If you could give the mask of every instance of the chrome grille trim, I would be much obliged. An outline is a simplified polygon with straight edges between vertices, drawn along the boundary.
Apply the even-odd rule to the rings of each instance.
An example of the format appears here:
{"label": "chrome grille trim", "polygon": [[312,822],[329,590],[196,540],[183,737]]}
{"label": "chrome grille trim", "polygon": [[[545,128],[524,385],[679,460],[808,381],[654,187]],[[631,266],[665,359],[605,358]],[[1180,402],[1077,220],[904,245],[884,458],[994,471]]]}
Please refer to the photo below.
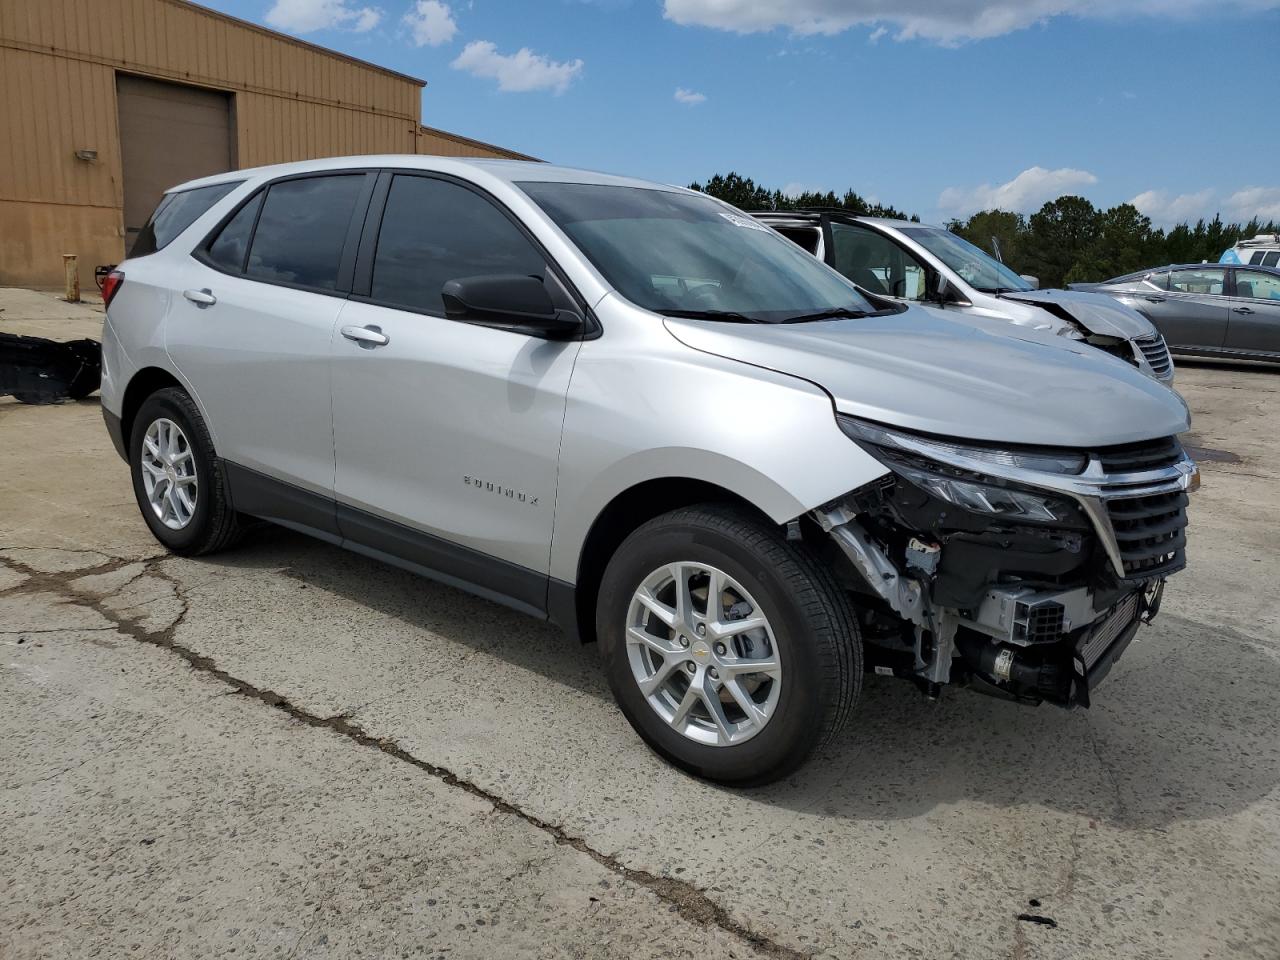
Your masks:
{"label": "chrome grille trim", "polygon": [[1137,338],[1134,342],[1158,378],[1162,380],[1170,379],[1173,374],[1173,362],[1166,343],[1162,335],[1157,332],[1154,336]]}

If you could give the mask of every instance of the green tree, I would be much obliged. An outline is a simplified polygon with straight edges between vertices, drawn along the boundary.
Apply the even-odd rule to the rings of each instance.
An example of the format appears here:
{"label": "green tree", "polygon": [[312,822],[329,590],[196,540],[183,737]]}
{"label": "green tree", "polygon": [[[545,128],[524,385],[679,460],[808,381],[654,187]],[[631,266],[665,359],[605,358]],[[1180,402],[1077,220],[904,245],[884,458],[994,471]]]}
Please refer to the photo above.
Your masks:
{"label": "green tree", "polygon": [[1030,272],[1037,276],[1042,287],[1061,287],[1066,281],[1069,273],[1074,277],[1093,273],[1101,269],[1096,263],[1096,245],[1101,233],[1101,216],[1093,204],[1083,197],[1068,195],[1047,203],[1029,218],[1026,261]]}
{"label": "green tree", "polygon": [[974,214],[966,221],[952,221],[948,226],[950,230],[994,256],[999,250],[999,258],[1014,270],[1023,270],[1025,266],[1025,245],[1027,237],[1027,222],[1020,214],[998,210],[989,210]]}

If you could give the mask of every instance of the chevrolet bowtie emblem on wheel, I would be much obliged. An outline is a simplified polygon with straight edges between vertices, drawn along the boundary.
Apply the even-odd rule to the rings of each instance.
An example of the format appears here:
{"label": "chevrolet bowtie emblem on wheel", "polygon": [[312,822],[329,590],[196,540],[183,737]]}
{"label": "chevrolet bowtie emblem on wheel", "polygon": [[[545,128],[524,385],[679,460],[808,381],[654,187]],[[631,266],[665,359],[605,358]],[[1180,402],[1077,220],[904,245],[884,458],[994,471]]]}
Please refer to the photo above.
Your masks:
{"label": "chevrolet bowtie emblem on wheel", "polygon": [[537,505],[539,500],[538,496],[531,496],[522,491],[490,481],[483,480],[473,476],[467,475],[463,478],[465,484],[475,489],[503,496],[520,503],[526,503],[532,505]]}

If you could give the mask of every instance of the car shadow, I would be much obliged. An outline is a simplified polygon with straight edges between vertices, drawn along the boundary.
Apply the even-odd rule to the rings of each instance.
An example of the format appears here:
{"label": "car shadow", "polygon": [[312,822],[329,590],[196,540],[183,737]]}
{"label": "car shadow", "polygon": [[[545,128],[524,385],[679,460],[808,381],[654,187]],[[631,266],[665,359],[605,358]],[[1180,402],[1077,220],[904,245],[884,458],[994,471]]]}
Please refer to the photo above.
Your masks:
{"label": "car shadow", "polygon": [[[905,682],[868,675],[852,720],[839,736],[788,780],[749,791],[727,791],[756,803],[829,816],[879,820],[917,817],[962,801],[1009,807],[1035,804],[1133,829],[1157,829],[1177,821],[1216,818],[1246,809],[1280,785],[1280,716],[1274,708],[1274,691],[1280,688],[1280,663],[1258,639],[1166,613],[1133,644],[1101,688],[1092,709],[1068,711],[1051,706],[1029,707],[950,687],[936,703]],[[269,568],[429,634],[438,634],[611,704],[595,646],[574,643],[555,627],[483,599],[269,525],[255,532],[241,549],[200,562],[243,569]],[[581,737],[580,718],[565,717],[566,731],[547,730],[548,738],[570,740]]]}

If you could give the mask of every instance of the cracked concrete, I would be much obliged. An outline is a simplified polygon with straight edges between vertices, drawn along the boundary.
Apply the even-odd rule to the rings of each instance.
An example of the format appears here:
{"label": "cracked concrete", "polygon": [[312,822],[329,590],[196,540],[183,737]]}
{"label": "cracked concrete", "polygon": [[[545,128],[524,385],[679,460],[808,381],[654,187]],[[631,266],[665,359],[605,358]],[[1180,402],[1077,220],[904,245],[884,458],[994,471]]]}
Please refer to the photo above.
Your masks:
{"label": "cracked concrete", "polygon": [[477,599],[275,529],[262,530],[234,552],[195,561],[165,556],[148,536],[94,406],[0,409],[0,438],[15,477],[0,496],[0,720],[10,732],[0,743],[0,956],[108,955],[202,956],[231,950],[286,956],[644,956],[1019,957],[1266,958],[1280,956],[1280,596],[1276,595],[1280,493],[1275,485],[1280,374],[1257,369],[1183,366],[1179,382],[1196,412],[1199,443],[1240,457],[1209,464],[1193,510],[1191,570],[1172,581],[1164,615],[1121,660],[1089,713],[1030,710],[960,692],[929,706],[904,686],[872,678],[847,735],[791,781],[748,793],[721,790],[676,774],[644,750],[611,704],[592,649],[571,646],[548,627]]}

